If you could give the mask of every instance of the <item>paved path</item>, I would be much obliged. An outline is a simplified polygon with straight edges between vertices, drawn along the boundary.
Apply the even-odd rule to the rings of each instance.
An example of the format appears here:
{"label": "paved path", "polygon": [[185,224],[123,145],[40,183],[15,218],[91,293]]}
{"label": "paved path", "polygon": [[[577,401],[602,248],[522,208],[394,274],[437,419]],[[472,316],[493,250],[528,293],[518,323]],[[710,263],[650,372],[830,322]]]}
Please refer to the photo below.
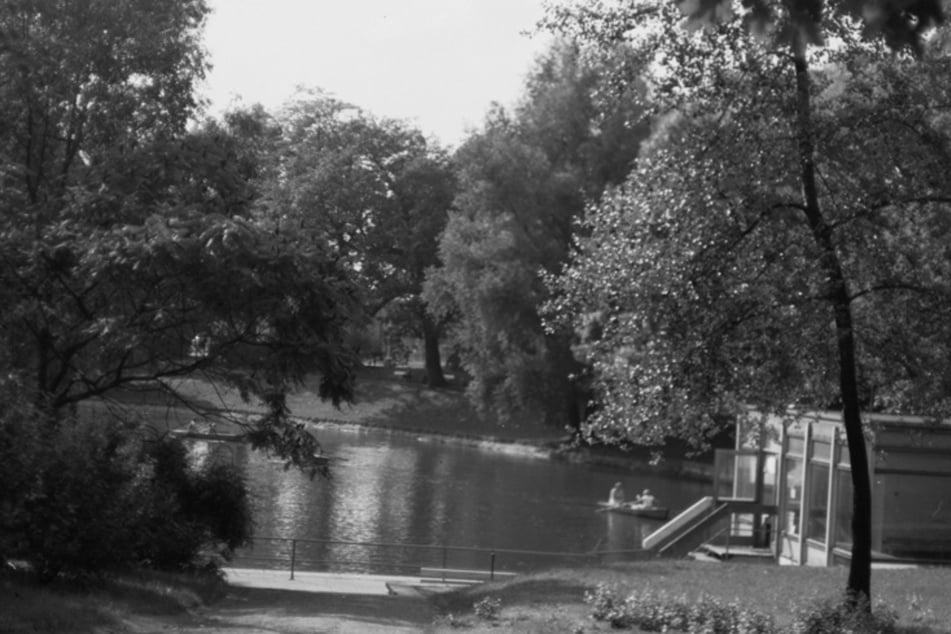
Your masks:
{"label": "paved path", "polygon": [[295,580],[290,579],[289,571],[240,568],[224,568],[230,587],[224,599],[192,613],[137,618],[124,623],[118,631],[140,634],[310,634],[316,633],[349,634],[412,634],[448,631],[438,621],[439,616],[431,603],[420,594],[410,592],[388,593],[387,584],[407,584],[409,590],[420,585],[419,577],[330,573],[295,572]]}
{"label": "paved path", "polygon": [[[422,591],[416,597],[428,592],[450,589],[454,586],[446,586],[420,583],[420,577],[340,573],[295,572],[293,581],[288,570],[272,570],[228,567],[224,569],[229,584],[240,587],[298,591],[335,594],[382,596],[394,594],[391,588],[407,589],[418,588]],[[415,593],[409,592],[408,597]]]}

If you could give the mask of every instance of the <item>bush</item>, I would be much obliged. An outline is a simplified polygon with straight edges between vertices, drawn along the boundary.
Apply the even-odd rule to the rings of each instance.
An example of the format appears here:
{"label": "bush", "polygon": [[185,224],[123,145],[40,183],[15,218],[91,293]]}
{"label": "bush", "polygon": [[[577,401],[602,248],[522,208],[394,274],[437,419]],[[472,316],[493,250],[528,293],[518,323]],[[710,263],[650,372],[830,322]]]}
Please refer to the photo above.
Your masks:
{"label": "bush", "polygon": [[162,438],[150,444],[145,456],[153,468],[152,499],[146,514],[149,519],[142,527],[138,556],[152,566],[161,569],[182,569],[202,564],[202,554],[229,559],[236,548],[250,543],[252,535],[252,512],[243,473],[231,464],[211,463],[199,469],[192,468],[188,463],[186,449],[179,439]]}
{"label": "bush", "polygon": [[5,486],[0,487],[0,558],[28,559],[40,579],[47,582],[61,573],[77,576],[100,575],[144,563],[155,568],[180,570],[200,565],[207,552],[227,559],[236,548],[251,541],[251,507],[242,474],[231,465],[211,464],[199,470],[190,467],[182,442],[164,438],[145,443],[136,430],[113,420],[79,421],[71,418],[55,419],[9,397],[0,386],[3,410],[0,414],[0,475]]}
{"label": "bush", "polygon": [[691,604],[684,598],[675,599],[664,594],[645,591],[632,593],[622,600],[615,589],[600,585],[585,594],[585,602],[591,606],[593,619],[607,622],[616,628],[636,628],[648,632],[680,631],[690,634],[776,634],[780,632],[795,634],[896,634],[920,630],[899,628],[897,613],[882,605],[870,611],[867,602],[850,603],[843,598],[823,601],[815,606],[800,610],[789,629],[779,629],[770,616],[743,607],[738,602],[724,603],[714,597],[702,596]]}
{"label": "bush", "polygon": [[500,598],[486,597],[473,604],[475,615],[486,620],[496,620],[499,616],[501,612],[501,602]]}
{"label": "bush", "polygon": [[31,407],[22,400],[23,390],[10,378],[0,380],[0,484],[0,552],[0,564],[6,558],[14,557],[24,547],[21,542],[22,532],[17,528],[24,522],[23,511],[26,498],[36,477],[35,467],[39,450],[42,445],[36,425],[26,423],[34,417]]}
{"label": "bush", "polygon": [[19,554],[31,560],[41,580],[49,580],[61,572],[93,574],[126,566],[134,559],[135,533],[143,501],[150,493],[147,478],[138,461],[138,444],[130,441],[117,423],[95,424],[67,420],[55,422],[41,418],[34,422],[43,432],[43,445],[34,456],[36,460],[30,467],[31,480],[19,501],[16,524],[11,527],[17,536]]}
{"label": "bush", "polygon": [[792,629],[795,634],[891,634],[899,632],[897,614],[883,605],[870,610],[867,599],[863,597],[855,604],[851,604],[846,597],[821,601],[816,607],[801,610],[797,613]]}
{"label": "bush", "polygon": [[653,632],[679,631],[694,634],[769,634],[777,632],[771,617],[742,607],[737,603],[724,604],[713,597],[702,597],[692,605],[684,598],[672,598],[662,593],[634,592],[621,601],[614,590],[605,586],[598,586],[594,591],[586,594],[585,599],[593,608],[592,615],[596,620],[606,621],[616,628],[638,628],[642,631]]}
{"label": "bush", "polygon": [[592,607],[591,617],[599,621],[605,621],[613,623],[615,616],[620,614],[619,603],[615,589],[609,587],[603,584],[598,584],[593,591],[587,591],[584,597],[584,601]]}
{"label": "bush", "polygon": [[743,607],[736,601],[725,604],[712,597],[703,597],[691,608],[687,631],[691,633],[730,634],[770,634],[777,631],[771,617],[753,610]]}

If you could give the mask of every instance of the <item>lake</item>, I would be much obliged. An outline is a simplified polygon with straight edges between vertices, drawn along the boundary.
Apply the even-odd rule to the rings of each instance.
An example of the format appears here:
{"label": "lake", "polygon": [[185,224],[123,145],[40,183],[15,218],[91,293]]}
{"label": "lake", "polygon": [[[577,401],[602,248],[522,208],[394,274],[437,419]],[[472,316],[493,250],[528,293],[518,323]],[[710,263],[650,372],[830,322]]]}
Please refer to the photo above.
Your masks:
{"label": "lake", "polygon": [[[254,503],[255,545],[240,552],[235,565],[288,567],[292,551],[297,569],[391,573],[417,571],[420,566],[496,568],[518,570],[580,559],[579,553],[638,549],[641,539],[659,525],[659,521],[596,511],[596,501],[606,499],[613,482],[621,480],[629,497],[647,487],[673,514],[711,492],[712,483],[657,474],[635,475],[624,469],[546,459],[511,446],[502,451],[488,450],[423,436],[361,428],[322,426],[316,433],[326,453],[332,456],[332,479],[312,479],[240,444],[196,441],[191,448],[196,461],[216,456],[244,467]],[[490,564],[491,551],[495,551],[495,561]],[[540,553],[563,553],[561,557]]]}

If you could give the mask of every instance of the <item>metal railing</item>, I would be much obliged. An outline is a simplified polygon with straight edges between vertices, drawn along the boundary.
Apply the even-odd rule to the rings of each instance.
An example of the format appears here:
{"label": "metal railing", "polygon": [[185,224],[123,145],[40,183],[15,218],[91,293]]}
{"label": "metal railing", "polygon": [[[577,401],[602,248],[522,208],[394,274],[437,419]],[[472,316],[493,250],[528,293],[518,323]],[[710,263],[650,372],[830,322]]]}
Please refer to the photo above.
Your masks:
{"label": "metal railing", "polygon": [[230,565],[243,567],[287,570],[293,580],[295,572],[312,571],[351,572],[371,574],[419,574],[420,568],[458,568],[484,570],[493,578],[495,571],[525,572],[569,563],[573,565],[649,558],[649,553],[640,549],[622,550],[594,550],[583,552],[555,552],[534,550],[378,542],[271,537],[256,537],[253,546],[239,550]]}

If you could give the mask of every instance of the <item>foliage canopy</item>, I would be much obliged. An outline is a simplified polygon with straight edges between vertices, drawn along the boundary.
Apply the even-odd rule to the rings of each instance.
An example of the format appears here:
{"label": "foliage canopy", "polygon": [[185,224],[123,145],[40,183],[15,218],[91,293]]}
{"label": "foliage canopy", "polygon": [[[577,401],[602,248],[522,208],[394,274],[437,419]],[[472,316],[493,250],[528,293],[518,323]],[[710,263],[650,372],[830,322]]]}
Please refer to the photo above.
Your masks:
{"label": "foliage canopy", "polygon": [[206,69],[199,38],[208,8],[202,0],[153,3],[140,0],[126,3],[33,1],[5,3],[0,10],[3,45],[0,55],[0,180],[0,289],[3,305],[0,362],[7,377],[14,377],[40,409],[58,415],[67,407],[127,386],[172,389],[172,379],[199,371],[211,381],[224,381],[272,406],[272,414],[257,422],[278,453],[293,461],[309,461],[317,444],[286,420],[282,394],[290,384],[312,371],[321,372],[321,395],[338,402],[352,396],[352,360],[343,342],[356,301],[353,286],[346,273],[321,249],[303,248],[259,221],[256,211],[260,201],[250,181],[262,159],[249,118],[186,128],[197,112],[193,89]]}

